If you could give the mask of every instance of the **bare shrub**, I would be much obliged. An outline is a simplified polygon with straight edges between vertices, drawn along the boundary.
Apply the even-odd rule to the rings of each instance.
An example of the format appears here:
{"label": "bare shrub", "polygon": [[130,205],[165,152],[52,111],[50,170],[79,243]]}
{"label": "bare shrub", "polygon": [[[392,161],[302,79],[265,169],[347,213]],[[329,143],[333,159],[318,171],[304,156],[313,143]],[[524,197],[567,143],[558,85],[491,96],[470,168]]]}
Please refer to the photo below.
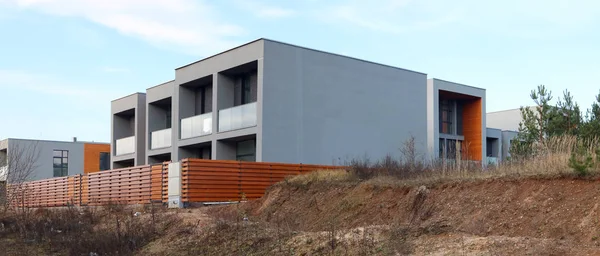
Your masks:
{"label": "bare shrub", "polygon": [[156,219],[155,227],[152,223],[151,216],[144,215],[138,216],[134,215],[132,209],[125,207],[118,207],[98,209],[91,207],[78,208],[74,207],[67,207],[63,208],[39,208],[25,213],[19,212],[12,216],[12,221],[5,229],[4,235],[14,235],[21,242],[32,241],[51,252],[62,252],[72,255],[88,255],[93,252],[102,255],[131,255],[148,243],[163,234],[175,224],[179,222],[176,215],[163,213]]}
{"label": "bare shrub", "polygon": [[[38,167],[37,162],[40,155],[40,149],[36,140],[34,142],[23,144],[18,143],[14,144],[9,144],[7,154],[0,154],[0,167],[6,166],[4,173],[0,173],[0,183],[4,183],[5,185],[0,187],[0,215],[4,215],[12,206],[12,210],[19,210],[14,203],[19,201],[20,197],[27,193],[25,184],[31,177],[34,171]],[[3,187],[5,192],[1,191]]]}

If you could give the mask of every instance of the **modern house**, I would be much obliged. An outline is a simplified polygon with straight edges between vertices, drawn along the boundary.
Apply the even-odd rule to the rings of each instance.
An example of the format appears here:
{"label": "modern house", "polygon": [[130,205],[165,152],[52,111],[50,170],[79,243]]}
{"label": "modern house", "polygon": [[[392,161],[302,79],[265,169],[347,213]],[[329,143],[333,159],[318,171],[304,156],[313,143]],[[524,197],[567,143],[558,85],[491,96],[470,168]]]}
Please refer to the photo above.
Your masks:
{"label": "modern house", "polygon": [[113,168],[173,161],[191,157],[208,159],[320,164],[334,164],[357,157],[369,156],[373,160],[390,154],[398,155],[402,143],[414,137],[417,153],[427,157],[460,158],[485,162],[487,146],[485,104],[485,90],[474,87],[437,79],[428,79],[427,74],[266,39],[259,39],[176,69],[174,80],[147,89],[145,93],[138,93],[113,101],[111,109],[111,159]]}
{"label": "modern house", "polygon": [[11,177],[7,174],[12,171],[22,173],[28,172],[28,180],[36,180],[80,174],[96,172],[110,169],[110,143],[82,142],[75,139],[71,142],[38,140],[16,139],[8,138],[10,139],[0,140],[0,181],[4,181]]}
{"label": "modern house", "polygon": [[[489,137],[489,129],[492,129],[496,131],[495,133],[500,135],[497,138],[500,143],[500,147],[501,149],[500,154],[496,157],[500,157],[500,160],[506,160],[510,155],[510,146],[512,141],[517,137],[519,128],[519,124],[522,122],[522,118],[520,108],[515,108],[517,109],[513,109],[491,112],[487,113],[487,121],[488,133]],[[535,107],[529,107],[529,108],[535,112]]]}
{"label": "modern house", "polygon": [[[504,131],[512,131],[516,132],[519,128],[519,124],[522,120],[520,108],[514,108],[516,109],[511,109],[499,111],[491,112],[487,113],[487,126],[503,130]],[[535,107],[528,107],[535,113]]]}

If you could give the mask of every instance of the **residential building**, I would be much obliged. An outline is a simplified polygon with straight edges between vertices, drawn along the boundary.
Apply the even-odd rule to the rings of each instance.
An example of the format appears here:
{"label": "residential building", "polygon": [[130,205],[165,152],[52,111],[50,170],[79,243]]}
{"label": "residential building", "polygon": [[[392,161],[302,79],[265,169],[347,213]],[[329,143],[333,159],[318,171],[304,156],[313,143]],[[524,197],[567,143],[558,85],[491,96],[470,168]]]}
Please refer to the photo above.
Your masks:
{"label": "residential building", "polygon": [[112,101],[111,108],[111,140],[111,169],[142,165],[146,163],[145,157],[146,133],[146,93],[135,93],[116,100]]}
{"label": "residential building", "polygon": [[[510,146],[512,141],[517,137],[519,128],[519,124],[522,122],[522,118],[520,108],[491,112],[487,113],[487,117],[488,137],[493,133],[493,138],[499,140],[500,150],[500,154],[498,154],[499,160],[506,160],[510,155]],[[535,107],[529,107],[535,114]],[[490,132],[491,129],[494,132]]]}
{"label": "residential building", "polygon": [[31,172],[28,176],[28,180],[36,180],[80,174],[96,172],[110,169],[110,143],[85,142],[74,140],[69,142],[61,141],[32,140],[26,139],[16,139],[10,138],[0,141],[0,180],[5,181],[8,175],[11,171],[20,172]]}
{"label": "residential building", "polygon": [[[511,109],[499,111],[491,112],[487,113],[487,126],[503,130],[504,131],[512,131],[517,132],[519,128],[519,125],[522,121],[521,111],[519,107],[514,109]],[[528,107],[535,115],[537,112],[536,107],[532,106]]]}
{"label": "residential building", "polygon": [[437,79],[427,79],[428,74],[265,39],[259,39],[176,69],[174,80],[147,89],[145,93],[137,93],[112,102],[111,147],[112,167],[120,167],[174,161],[191,157],[208,159],[318,164],[339,164],[343,161],[365,156],[375,159],[391,154],[397,156],[403,143],[414,137],[416,152],[426,157],[461,158],[482,161],[486,154],[486,142],[485,89]]}

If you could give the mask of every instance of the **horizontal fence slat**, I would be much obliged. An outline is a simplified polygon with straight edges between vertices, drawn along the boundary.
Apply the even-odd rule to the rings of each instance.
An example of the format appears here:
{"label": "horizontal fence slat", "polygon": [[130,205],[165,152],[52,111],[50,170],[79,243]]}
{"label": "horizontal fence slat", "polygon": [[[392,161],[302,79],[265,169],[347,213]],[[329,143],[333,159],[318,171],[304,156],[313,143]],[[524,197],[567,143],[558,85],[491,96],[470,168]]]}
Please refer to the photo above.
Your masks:
{"label": "horizontal fence slat", "polygon": [[[18,186],[11,184],[7,184],[7,195],[13,205],[28,207],[47,207],[72,205],[101,205],[109,203],[144,204],[154,201],[160,201],[164,203],[168,202],[168,184],[169,162],[110,170],[100,172],[27,182]],[[181,201],[186,202],[235,201],[246,199],[250,200],[262,197],[268,187],[291,176],[318,170],[342,169],[342,167],[334,166],[295,164],[259,162],[244,162],[228,160],[183,159],[180,163],[181,173]]]}

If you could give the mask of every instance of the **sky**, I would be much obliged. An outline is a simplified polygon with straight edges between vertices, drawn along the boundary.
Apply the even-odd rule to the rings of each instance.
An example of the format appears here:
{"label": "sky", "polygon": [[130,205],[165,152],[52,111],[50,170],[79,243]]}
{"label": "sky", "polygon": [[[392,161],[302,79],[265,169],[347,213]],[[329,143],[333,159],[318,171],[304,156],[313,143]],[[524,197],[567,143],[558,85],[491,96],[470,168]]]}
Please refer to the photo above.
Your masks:
{"label": "sky", "polygon": [[597,76],[600,67],[600,1],[566,0],[516,0],[494,1],[466,0],[371,0],[297,0],[293,1],[251,0],[0,0],[0,108],[4,114],[0,121],[0,138],[23,138],[53,140],[70,140],[76,136],[79,140],[110,142],[110,101],[174,79],[173,69],[261,37],[426,73],[429,78],[437,78],[487,89],[487,112],[516,108],[533,104],[528,93],[540,84],[545,84],[557,99],[567,88],[584,110],[591,105],[600,89]]}

